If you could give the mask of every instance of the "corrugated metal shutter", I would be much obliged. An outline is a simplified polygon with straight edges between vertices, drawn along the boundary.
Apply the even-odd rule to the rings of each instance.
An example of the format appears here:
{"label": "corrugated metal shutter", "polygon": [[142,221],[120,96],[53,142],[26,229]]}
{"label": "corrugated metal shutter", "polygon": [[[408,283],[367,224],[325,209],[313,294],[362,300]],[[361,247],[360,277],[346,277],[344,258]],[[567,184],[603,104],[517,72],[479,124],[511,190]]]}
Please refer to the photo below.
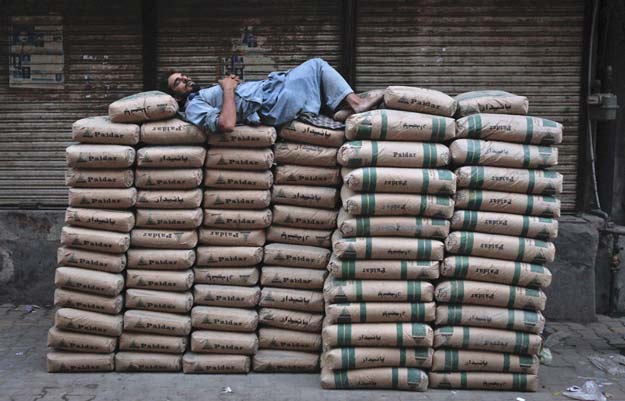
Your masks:
{"label": "corrugated metal shutter", "polygon": [[575,207],[578,145],[580,136],[579,119],[583,45],[584,2],[579,0],[540,1],[530,0],[482,0],[462,1],[451,0],[379,1],[358,2],[357,25],[356,90],[364,90],[391,85],[411,85],[437,89],[452,95],[471,90],[484,89],[500,89],[529,96],[531,114],[556,120],[565,125],[564,143],[559,147],[560,154],[558,170],[564,175],[563,211],[572,212]]}

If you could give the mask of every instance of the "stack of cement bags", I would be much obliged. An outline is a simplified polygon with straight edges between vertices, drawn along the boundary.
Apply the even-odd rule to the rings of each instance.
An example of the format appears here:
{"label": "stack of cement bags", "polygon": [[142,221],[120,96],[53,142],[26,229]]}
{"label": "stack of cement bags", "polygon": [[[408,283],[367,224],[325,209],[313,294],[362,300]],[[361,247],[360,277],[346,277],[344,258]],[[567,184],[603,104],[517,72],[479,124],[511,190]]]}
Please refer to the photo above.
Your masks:
{"label": "stack of cement bags", "polygon": [[333,255],[328,267],[330,274],[325,285],[326,316],[323,329],[322,387],[327,388],[389,388],[418,391],[426,391],[429,379],[423,370],[431,367],[435,309],[432,280],[437,280],[444,249],[443,241],[448,234],[454,205],[451,197],[456,191],[455,175],[444,167],[449,163],[449,148],[440,143],[455,136],[455,122],[452,118],[456,105],[452,98],[438,91],[407,87],[388,87],[384,96],[385,106],[401,110],[382,109],[354,115],[347,120],[346,137],[353,141],[345,144],[338,152],[338,162],[344,166],[341,196],[343,207],[338,219],[338,229],[333,237]]}
{"label": "stack of cement bags", "polygon": [[273,178],[271,170],[273,155],[271,148],[277,136],[274,127],[261,126],[257,127],[237,126],[233,132],[209,137],[210,148],[207,154],[204,173],[204,222],[200,233],[194,291],[195,303],[192,313],[191,353],[185,355],[183,366],[185,373],[247,373],[250,369],[250,356],[255,354],[258,348],[258,339],[256,333],[258,318],[256,307],[260,297],[258,264],[262,261],[266,227],[271,224],[270,194]]}
{"label": "stack of cement bags", "polygon": [[435,289],[437,305],[434,360],[430,380],[432,387],[535,391],[537,386],[538,354],[541,348],[541,333],[545,322],[541,313],[547,300],[541,289],[551,284],[551,273],[542,265],[554,260],[555,248],[551,242],[557,235],[560,202],[553,196],[562,190],[562,177],[557,172],[542,170],[557,164],[557,149],[548,145],[560,143],[562,136],[562,126],[555,122],[540,118],[501,113],[527,114],[527,98],[496,91],[471,93],[458,96],[460,118],[457,122],[457,138],[450,146],[453,163],[461,167],[456,170],[458,189],[456,197],[456,209],[452,221],[452,232],[446,240],[446,250],[453,255],[446,258],[441,268],[442,281]]}
{"label": "stack of cement bags", "polygon": [[344,141],[344,131],[317,127],[294,120],[279,131],[282,142],[275,144],[276,161],[274,186],[272,191],[273,213],[272,223],[267,232],[268,243],[261,272],[261,286],[259,344],[261,349],[254,359],[254,370],[260,372],[309,372],[318,371],[321,346],[320,334],[324,307],[322,290],[330,253],[330,237],[336,225],[337,207],[337,186],[339,182],[339,169],[336,165],[336,150]]}

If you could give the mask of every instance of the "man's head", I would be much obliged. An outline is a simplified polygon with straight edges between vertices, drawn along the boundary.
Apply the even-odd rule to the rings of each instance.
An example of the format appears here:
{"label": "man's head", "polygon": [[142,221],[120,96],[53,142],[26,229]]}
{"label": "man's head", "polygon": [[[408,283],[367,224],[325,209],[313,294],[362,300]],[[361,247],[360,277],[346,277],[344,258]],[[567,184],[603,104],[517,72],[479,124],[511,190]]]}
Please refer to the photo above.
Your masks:
{"label": "man's head", "polygon": [[168,75],[166,84],[167,86],[167,91],[180,103],[184,103],[184,102],[189,94],[200,90],[200,86],[194,82],[191,78],[184,74],[179,72],[175,72]]}

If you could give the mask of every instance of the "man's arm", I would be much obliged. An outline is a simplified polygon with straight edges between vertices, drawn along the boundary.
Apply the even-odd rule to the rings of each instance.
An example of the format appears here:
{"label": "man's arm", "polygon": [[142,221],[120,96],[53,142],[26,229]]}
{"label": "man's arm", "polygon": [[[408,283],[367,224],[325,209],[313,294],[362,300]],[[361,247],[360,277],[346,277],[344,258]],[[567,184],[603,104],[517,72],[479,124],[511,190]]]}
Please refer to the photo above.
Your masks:
{"label": "man's arm", "polygon": [[218,127],[220,132],[232,132],[236,125],[236,115],[235,92],[236,87],[241,80],[235,75],[228,76],[219,81],[223,91],[223,103],[218,122]]}

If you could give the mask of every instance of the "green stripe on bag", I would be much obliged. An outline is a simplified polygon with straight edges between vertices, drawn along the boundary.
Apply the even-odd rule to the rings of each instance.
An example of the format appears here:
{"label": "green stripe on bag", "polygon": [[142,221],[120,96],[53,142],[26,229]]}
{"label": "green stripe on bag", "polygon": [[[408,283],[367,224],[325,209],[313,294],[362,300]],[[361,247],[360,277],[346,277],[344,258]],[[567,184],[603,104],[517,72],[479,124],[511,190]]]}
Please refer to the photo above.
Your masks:
{"label": "green stripe on bag", "polygon": [[509,308],[507,312],[508,318],[506,326],[506,329],[510,330],[513,329],[516,315],[515,310]]}
{"label": "green stripe on bag", "polygon": [[511,284],[514,285],[518,285],[520,278],[522,269],[522,265],[521,262],[515,262],[514,265],[514,273]]}
{"label": "green stripe on bag", "polygon": [[400,367],[405,367],[406,365],[406,350],[405,348],[401,348],[399,351],[400,355],[400,359],[399,364]]}
{"label": "green stripe on bag", "polygon": [[533,118],[531,117],[526,117],[526,128],[525,143],[532,143],[533,135],[534,131],[533,126]]}
{"label": "green stripe on bag", "polygon": [[535,170],[528,170],[528,176],[529,174],[528,182],[527,194],[532,194],[534,190],[536,181],[536,174]]}
{"label": "green stripe on bag", "polygon": [[399,347],[403,347],[403,323],[399,322],[401,323],[396,323],[396,346]]}
{"label": "green stripe on bag", "polygon": [[517,256],[517,260],[521,261],[523,258],[525,250],[525,238],[523,237],[519,237],[518,251]]}
{"label": "green stripe on bag", "polygon": [[468,139],[467,153],[466,164],[479,164],[480,158],[480,151],[481,153],[480,144],[480,140]]}
{"label": "green stripe on bag", "polygon": [[466,389],[468,386],[468,379],[467,374],[466,372],[462,372],[461,371],[460,376],[461,381],[460,386],[462,389]]}
{"label": "green stripe on bag", "polygon": [[372,159],[371,164],[372,166],[376,166],[377,165],[378,153],[378,143],[377,141],[373,141],[371,142],[372,150]]}
{"label": "green stripe on bag", "polygon": [[408,368],[407,371],[407,376],[408,384],[411,385],[419,385],[422,381],[422,375],[420,370],[418,369],[412,368]]}
{"label": "green stripe on bag", "polygon": [[524,215],[523,217],[522,215],[522,222],[523,220],[522,229],[520,235],[522,237],[526,237],[528,233],[529,229],[530,221],[529,217]]}
{"label": "green stripe on bag", "polygon": [[451,286],[450,297],[449,303],[462,303],[464,295],[464,282],[462,281],[457,280],[456,281],[452,281],[450,282]]}
{"label": "green stripe on bag", "polygon": [[510,308],[513,308],[514,306],[516,295],[516,287],[510,286],[509,287],[509,297],[507,306]]}
{"label": "green stripe on bag", "polygon": [[529,334],[522,332],[517,332],[519,331],[515,332],[515,340],[514,353],[519,354],[525,354],[528,352],[529,348]]}
{"label": "green stripe on bag", "polygon": [[459,325],[462,320],[462,306],[458,305],[448,305],[448,324],[454,325],[458,323]]}
{"label": "green stripe on bag", "polygon": [[360,303],[359,307],[360,311],[360,321],[362,322],[366,322],[367,320],[367,316],[366,303]]}
{"label": "green stripe on bag", "polygon": [[393,367],[392,370],[392,388],[397,388],[398,386],[399,376],[398,369],[397,367]]}
{"label": "green stripe on bag", "polygon": [[481,118],[480,114],[475,114],[468,117],[468,125],[469,123],[468,136],[470,138],[480,138],[481,134],[482,126]]}
{"label": "green stripe on bag", "polygon": [[360,302],[364,302],[363,295],[362,281],[361,280],[357,280],[355,283],[356,297],[357,301]]}
{"label": "green stripe on bag", "polygon": [[469,346],[470,340],[470,331],[469,327],[464,326],[462,327],[463,333],[462,348],[466,348]]}
{"label": "green stripe on bag", "polygon": [[531,154],[529,145],[522,145],[523,149],[523,158],[522,167],[527,168],[530,166],[531,160]]}
{"label": "green stripe on bag", "polygon": [[460,278],[466,278],[467,274],[468,274],[469,262],[469,258],[466,256],[456,256],[455,259],[454,268],[454,272],[453,277]]}
{"label": "green stripe on bag", "polygon": [[371,258],[372,250],[372,237],[366,237],[365,240],[365,245],[366,243],[365,250],[365,257],[366,259],[370,259]]}
{"label": "green stripe on bag", "polygon": [[377,171],[375,167],[364,167],[363,170],[363,182],[362,186],[364,192],[374,193],[376,189],[377,179]]}
{"label": "green stripe on bag", "polygon": [[420,303],[412,303],[411,306],[411,320],[414,321],[423,321],[425,318],[425,305]]}
{"label": "green stripe on bag", "polygon": [[506,353],[504,353],[503,356],[503,372],[507,372],[506,373],[510,371],[510,354]]}
{"label": "green stripe on bag", "polygon": [[400,263],[400,277],[402,280],[406,280],[407,278],[407,270],[408,266],[407,261],[403,260]]}
{"label": "green stripe on bag", "polygon": [[381,129],[380,138],[381,140],[385,140],[387,135],[388,127],[388,117],[386,111],[382,110],[381,113]]}
{"label": "green stripe on bag", "polygon": [[441,142],[445,140],[446,124],[446,119],[442,117],[434,117],[433,120],[433,139],[438,142]]}
{"label": "green stripe on bag", "polygon": [[524,215],[529,215],[533,214],[534,200],[534,196],[530,195],[527,195],[527,203]]}
{"label": "green stripe on bag", "polygon": [[469,193],[468,208],[472,210],[480,210],[483,199],[483,194],[481,190],[477,190],[475,191],[469,191]]}

